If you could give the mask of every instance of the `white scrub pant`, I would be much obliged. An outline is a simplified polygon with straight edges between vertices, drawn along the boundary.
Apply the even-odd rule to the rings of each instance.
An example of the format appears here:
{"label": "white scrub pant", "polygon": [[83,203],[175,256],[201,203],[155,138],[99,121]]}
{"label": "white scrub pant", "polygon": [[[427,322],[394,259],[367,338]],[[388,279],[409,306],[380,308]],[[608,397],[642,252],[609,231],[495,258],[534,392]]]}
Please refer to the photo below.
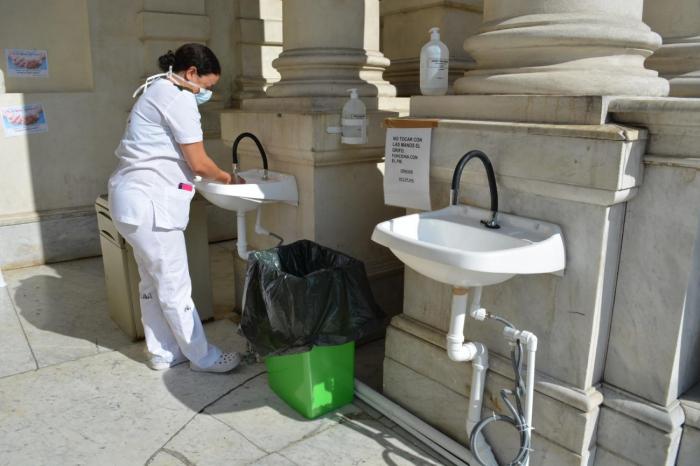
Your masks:
{"label": "white scrub pant", "polygon": [[152,212],[149,220],[139,225],[133,225],[115,221],[116,228],[133,248],[141,280],[139,285],[142,320],[148,351],[169,361],[179,358],[183,355],[200,367],[205,368],[212,366],[222,353],[219,349],[208,343],[199,317],[191,297],[191,286],[184,235],[181,230],[167,230],[155,227]]}

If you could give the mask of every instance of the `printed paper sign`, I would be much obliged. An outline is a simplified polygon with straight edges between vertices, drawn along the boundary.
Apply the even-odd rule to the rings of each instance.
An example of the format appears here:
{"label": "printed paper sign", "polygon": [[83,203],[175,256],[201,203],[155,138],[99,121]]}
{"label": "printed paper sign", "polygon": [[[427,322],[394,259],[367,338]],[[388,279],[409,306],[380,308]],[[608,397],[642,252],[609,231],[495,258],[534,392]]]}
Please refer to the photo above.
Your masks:
{"label": "printed paper sign", "polygon": [[29,104],[22,106],[5,107],[0,109],[0,113],[2,116],[2,122],[5,136],[9,137],[35,133],[39,133],[48,131],[45,113],[41,104]]}
{"label": "printed paper sign", "polygon": [[48,54],[46,50],[20,49],[5,49],[7,75],[10,77],[48,77]]}
{"label": "printed paper sign", "polygon": [[429,184],[431,128],[388,128],[386,133],[384,186],[385,204],[408,208],[427,210],[431,209]]}

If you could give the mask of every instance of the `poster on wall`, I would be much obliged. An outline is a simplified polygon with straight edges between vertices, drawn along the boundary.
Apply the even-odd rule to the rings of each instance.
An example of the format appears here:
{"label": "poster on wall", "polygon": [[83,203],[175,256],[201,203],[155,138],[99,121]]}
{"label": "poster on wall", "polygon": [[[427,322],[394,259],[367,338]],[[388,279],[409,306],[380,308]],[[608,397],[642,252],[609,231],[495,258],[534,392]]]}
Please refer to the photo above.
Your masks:
{"label": "poster on wall", "polygon": [[434,120],[410,120],[388,119],[384,121],[386,127],[384,188],[385,204],[414,209],[427,210],[431,209],[429,180],[430,168],[430,149],[432,128],[436,125]]}
{"label": "poster on wall", "polygon": [[46,50],[26,49],[5,49],[5,53],[7,74],[10,77],[48,77],[48,53]]}
{"label": "poster on wall", "polygon": [[29,134],[47,132],[48,128],[45,113],[42,104],[26,104],[28,105],[6,107],[0,108],[0,114],[2,117],[2,124],[5,137],[19,136]]}

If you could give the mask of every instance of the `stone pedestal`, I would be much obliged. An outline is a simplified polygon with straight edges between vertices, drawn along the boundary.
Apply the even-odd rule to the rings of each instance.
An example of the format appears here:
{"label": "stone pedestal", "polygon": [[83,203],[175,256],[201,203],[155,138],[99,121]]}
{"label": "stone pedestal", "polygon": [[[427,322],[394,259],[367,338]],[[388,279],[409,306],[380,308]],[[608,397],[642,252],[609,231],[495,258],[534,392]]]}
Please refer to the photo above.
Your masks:
{"label": "stone pedestal", "polygon": [[477,69],[468,72],[455,83],[455,92],[462,94],[544,94],[567,95],[637,95],[662,96],[668,94],[668,83],[653,71],[644,68],[644,60],[661,45],[661,38],[642,22],[642,0],[531,0],[515,2],[511,0],[484,0],[484,23],[478,35],[467,38],[463,48],[477,61]]}
{"label": "stone pedestal", "polygon": [[396,95],[396,89],[383,79],[382,75],[389,62],[379,50],[379,0],[346,1],[338,0],[283,0],[283,22],[284,52],[272,63],[281,75],[281,80],[268,88],[267,93],[270,97],[327,96],[348,96],[348,88],[358,88],[360,96],[392,97]]}
{"label": "stone pedestal", "polygon": [[644,21],[656,32],[663,36],[663,45],[646,62],[646,66],[657,71],[670,82],[670,95],[681,97],[700,97],[700,3],[695,0],[668,0],[663,2],[655,1],[647,1],[644,5]]}
{"label": "stone pedestal", "polygon": [[660,406],[605,384],[602,388],[604,398],[598,424],[597,441],[596,466],[656,465],[671,466],[676,465],[676,458],[681,437],[684,414],[678,399],[666,406]]}
{"label": "stone pedestal", "polygon": [[279,81],[279,73],[272,65],[273,60],[278,57],[282,50],[282,0],[243,0],[238,3],[238,12],[236,20],[236,26],[233,31],[238,61],[238,72],[235,78],[235,89],[233,97],[234,106],[238,107],[243,99],[264,97],[266,89],[273,83]]}
{"label": "stone pedestal", "polygon": [[380,4],[382,24],[381,28],[382,52],[391,60],[391,64],[383,76],[396,87],[398,96],[420,95],[420,52],[422,47],[429,39],[429,28],[440,27],[441,41],[446,44],[450,52],[449,74],[450,92],[453,82],[474,66],[474,61],[463,49],[463,39],[476,33],[481,24],[482,16],[482,0],[382,0]]}
{"label": "stone pedestal", "polygon": [[[402,215],[402,210],[383,205],[383,184],[384,130],[380,127],[383,119],[398,114],[374,109],[369,111],[368,144],[360,146],[341,145],[339,135],[326,133],[327,126],[339,126],[340,112],[337,102],[315,107],[312,99],[295,99],[288,111],[284,108],[285,99],[266,98],[243,101],[242,109],[222,113],[222,133],[225,144],[230,145],[236,136],[247,130],[257,135],[268,153],[269,169],[295,175],[299,192],[299,205],[271,204],[263,208],[262,224],[265,228],[282,236],[287,244],[304,237],[363,260],[371,280],[375,284],[380,281],[387,285],[374,288],[378,298],[388,313],[395,313],[401,309],[401,296],[391,290],[401,290],[402,265],[384,248],[369,240],[374,226],[381,221]],[[260,157],[256,147],[249,140],[244,140],[239,147],[239,159],[242,170],[261,166]],[[251,212],[247,218],[249,246],[255,250],[275,246],[275,239],[254,234],[255,213]],[[237,268],[238,288],[243,286],[244,264],[241,260]],[[276,110],[268,111],[266,106],[276,104]],[[237,296],[244,296],[239,288]]]}
{"label": "stone pedestal", "polygon": [[[602,465],[625,464],[677,464],[695,464],[698,456],[689,461],[688,453],[700,450],[700,437],[688,422],[682,427],[683,417],[678,398],[700,380],[700,370],[697,363],[700,351],[700,216],[696,207],[700,192],[697,133],[700,122],[700,100],[664,98],[615,99],[609,106],[612,119],[621,123],[647,127],[651,137],[645,160],[644,181],[637,196],[628,203],[625,218],[625,227],[605,371],[605,399],[599,426],[597,463]],[[685,454],[680,454],[678,446],[685,442]]]}
{"label": "stone pedestal", "polygon": [[682,407],[685,415],[685,423],[684,427],[677,459],[677,466],[694,466],[700,457],[700,384],[697,385],[683,396],[680,401]]}

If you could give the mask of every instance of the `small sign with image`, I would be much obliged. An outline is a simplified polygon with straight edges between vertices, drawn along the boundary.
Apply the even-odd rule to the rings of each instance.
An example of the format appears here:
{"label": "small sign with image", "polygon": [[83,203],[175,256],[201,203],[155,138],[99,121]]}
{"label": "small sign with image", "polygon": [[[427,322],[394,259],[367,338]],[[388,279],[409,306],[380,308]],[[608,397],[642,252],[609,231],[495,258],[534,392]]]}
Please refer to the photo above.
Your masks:
{"label": "small sign with image", "polygon": [[35,133],[47,132],[48,128],[45,113],[42,104],[28,104],[26,105],[0,108],[0,112],[4,133],[6,137],[18,136]]}
{"label": "small sign with image", "polygon": [[7,73],[8,77],[48,77],[48,53],[46,50],[24,49],[5,49],[6,65]]}

